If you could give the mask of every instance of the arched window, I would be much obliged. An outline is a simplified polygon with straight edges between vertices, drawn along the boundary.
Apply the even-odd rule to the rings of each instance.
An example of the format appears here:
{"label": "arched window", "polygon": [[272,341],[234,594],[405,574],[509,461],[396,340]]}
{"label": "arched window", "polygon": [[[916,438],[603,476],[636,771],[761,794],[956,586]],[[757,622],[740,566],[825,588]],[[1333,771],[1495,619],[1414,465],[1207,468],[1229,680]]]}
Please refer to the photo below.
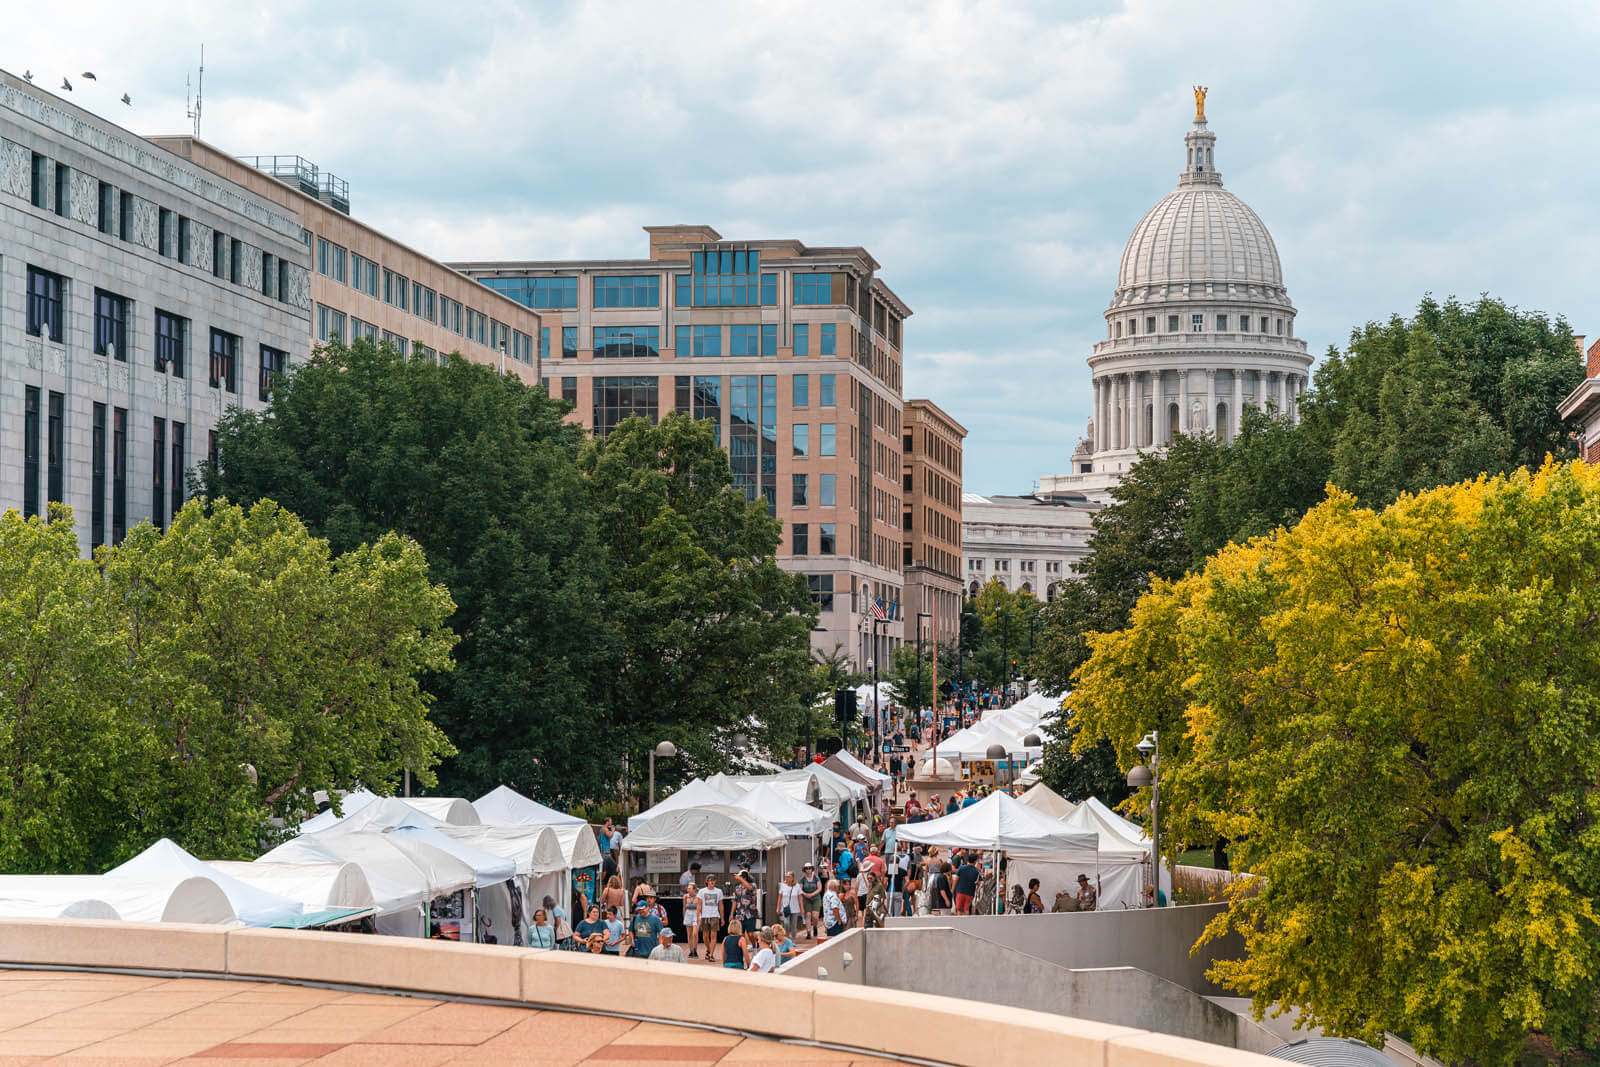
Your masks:
{"label": "arched window", "polygon": [[1180,432],[1180,409],[1177,403],[1173,402],[1168,404],[1167,414],[1168,434],[1169,440],[1176,437]]}
{"label": "arched window", "polygon": [[1025,582],[1020,586],[1019,592],[1032,594],[1031,582]]}
{"label": "arched window", "polygon": [[969,594],[976,597],[980,591],[980,584],[976,581],[972,581],[969,585]]}
{"label": "arched window", "polygon": [[1143,445],[1149,445],[1153,443],[1153,438],[1154,430],[1152,418],[1153,413],[1150,405],[1144,406]]}
{"label": "arched window", "polygon": [[1220,441],[1226,443],[1231,440],[1228,423],[1228,413],[1226,403],[1218,402],[1216,409],[1216,438]]}

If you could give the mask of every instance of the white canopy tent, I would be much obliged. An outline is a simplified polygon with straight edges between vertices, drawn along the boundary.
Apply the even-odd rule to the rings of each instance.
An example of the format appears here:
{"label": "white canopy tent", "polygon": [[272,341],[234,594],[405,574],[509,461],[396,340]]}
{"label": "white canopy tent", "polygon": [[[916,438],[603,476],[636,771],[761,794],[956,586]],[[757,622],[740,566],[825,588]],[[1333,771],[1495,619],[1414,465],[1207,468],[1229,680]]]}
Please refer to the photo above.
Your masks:
{"label": "white canopy tent", "polygon": [[477,878],[473,868],[460,859],[431,845],[386,833],[354,831],[300,835],[260,857],[269,862],[311,863],[350,862],[360,866],[368,881],[379,913],[376,922],[378,932],[420,937],[427,935],[426,907],[437,898],[473,888]]}
{"label": "white canopy tent", "polygon": [[1017,784],[1026,788],[1030,788],[1040,783],[1041,779],[1042,759],[1028,765],[1017,777]]}
{"label": "white canopy tent", "polygon": [[214,879],[197,876],[175,876],[151,878],[121,877],[106,875],[0,875],[0,916],[16,918],[73,918],[114,919],[143,922],[175,922],[213,924],[235,923],[238,919],[224,892]]}
{"label": "white canopy tent", "polygon": [[891,776],[875,770],[871,768],[845,749],[841,749],[833,755],[859,774],[883,786],[891,785],[893,781]]}
{"label": "white canopy tent", "polygon": [[478,898],[478,910],[488,923],[487,929],[502,943],[518,945],[526,943],[525,927],[531,924],[533,913],[547,896],[566,911],[571,922],[571,880],[565,855],[557,837],[557,828],[549,826],[439,826],[436,831],[476,850],[502,857],[514,865],[515,886],[521,903],[516,904],[510,891],[482,892]]}
{"label": "white canopy tent", "polygon": [[803,804],[789,796],[777,791],[769,784],[759,784],[732,805],[756,814],[784,833],[787,839],[781,870],[794,870],[798,877],[804,863],[818,860],[819,845],[825,845],[831,838],[831,819],[820,809]]}
{"label": "white canopy tent", "polygon": [[500,785],[472,803],[482,823],[494,825],[588,825],[582,818],[556,810],[524,796],[506,785]]}
{"label": "white canopy tent", "polygon": [[[1150,842],[1135,825],[1117,815],[1095,798],[1089,798],[1076,806],[1063,820],[1064,824],[1095,835],[1099,845],[1093,857],[1083,852],[1064,852],[1055,856],[1029,857],[1013,867],[1013,877],[1025,885],[1028,878],[1039,877],[1042,893],[1048,908],[1058,892],[1076,893],[1078,873],[1089,874],[1096,884],[1099,909],[1143,907],[1144,891],[1149,879]],[[1170,869],[1164,869],[1162,875],[1163,889],[1170,893]],[[1125,836],[1124,827],[1131,827],[1139,837]]]}
{"label": "white canopy tent", "polygon": [[[624,839],[623,850],[631,864],[670,878],[674,884],[688,861],[685,854],[723,853],[723,874],[736,869],[740,857],[750,862],[751,870],[761,888],[760,910],[764,921],[770,921],[766,903],[776,897],[783,849],[788,843],[783,832],[752,811],[727,804],[710,804],[664,812]],[[675,860],[664,861],[663,853],[676,853]]]}
{"label": "white canopy tent", "polygon": [[658,816],[671,811],[707,805],[727,805],[730,799],[725,793],[699,778],[691,780],[678,790],[647,810],[629,817],[628,830],[630,835],[641,829]]}
{"label": "white canopy tent", "polygon": [[1057,819],[1064,819],[1076,809],[1077,805],[1063,797],[1041,782],[1030,788],[1018,798],[1019,802],[1041,811]]}
{"label": "white canopy tent", "polygon": [[381,798],[367,789],[356,789],[338,798],[338,813],[332,806],[317,815],[301,823],[296,831],[301,834],[317,832],[353,815],[371,803]]}
{"label": "white canopy tent", "polygon": [[259,887],[237,878],[195,857],[169,839],[162,838],[135,857],[105,873],[109,877],[178,880],[190,877],[209,878],[223,892],[238,920],[250,926],[271,926],[284,923],[293,924],[304,909],[299,901]]}
{"label": "white canopy tent", "polygon": [[263,890],[299,901],[305,910],[313,911],[331,908],[375,909],[376,905],[371,888],[361,867],[351,862],[291,863],[258,860],[253,862],[227,861],[210,861],[210,865],[223,873]]}
{"label": "white canopy tent", "polygon": [[459,797],[404,797],[403,802],[431,817],[437,823],[455,825],[478,825],[483,821],[471,802]]}
{"label": "white canopy tent", "polygon": [[995,792],[976,803],[944,817],[901,827],[897,831],[897,840],[920,844],[1021,854],[1047,853],[1065,850],[1095,850],[1098,842],[1092,833],[1069,827],[1062,822],[1003,793]]}
{"label": "white canopy tent", "polygon": [[705,779],[706,783],[716,789],[731,801],[736,800],[747,792],[756,782],[773,780],[775,776],[766,774],[733,776],[720,772]]}
{"label": "white canopy tent", "polygon": [[1018,733],[1006,729],[995,723],[981,721],[940,741],[933,747],[940,757],[958,758],[964,761],[987,760],[989,747],[998,743],[1005,750],[1010,758],[1037,759],[1042,756],[1042,745],[1029,746],[1024,743],[1027,734],[1039,731],[1029,730]]}

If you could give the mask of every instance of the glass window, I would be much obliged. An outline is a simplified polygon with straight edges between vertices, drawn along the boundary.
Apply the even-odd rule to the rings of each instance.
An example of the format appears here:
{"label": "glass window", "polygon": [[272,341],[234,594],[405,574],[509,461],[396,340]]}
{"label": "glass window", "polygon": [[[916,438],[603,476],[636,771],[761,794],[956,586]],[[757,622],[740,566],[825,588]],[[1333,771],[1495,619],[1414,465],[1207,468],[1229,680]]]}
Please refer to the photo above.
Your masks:
{"label": "glass window", "polygon": [[676,358],[687,358],[693,356],[692,327],[684,325],[674,327],[674,346]]}
{"label": "glass window", "polygon": [[597,276],[593,278],[594,308],[635,308],[659,306],[659,277],[655,275],[636,276]]}
{"label": "glass window", "polygon": [[761,356],[773,356],[777,355],[778,335],[779,326],[775,323],[761,325]]}
{"label": "glass window", "polygon": [[541,327],[539,346],[539,353],[541,361],[550,359],[550,327]]}
{"label": "glass window", "polygon": [[1224,314],[1218,314],[1216,320],[1216,329],[1220,332],[1227,332],[1227,326],[1228,316]]}
{"label": "glass window", "polygon": [[1276,320],[1276,333],[1281,336],[1284,332],[1284,320],[1280,318]]}
{"label": "glass window", "polygon": [[1156,316],[1147,316],[1145,320],[1145,328],[1146,334],[1154,334],[1156,331]]}
{"label": "glass window", "polygon": [[836,523],[824,523],[819,525],[818,552],[823,555],[836,555]]}
{"label": "glass window", "polygon": [[1191,317],[1191,332],[1203,332],[1204,315],[1200,313],[1194,313]]}
{"label": "glass window", "polygon": [[[345,327],[346,317],[344,313],[320,304],[317,304],[317,336],[319,341],[324,342],[341,340],[345,338]],[[352,335],[351,340],[357,339]]]}
{"label": "glass window", "polygon": [[824,423],[819,425],[818,456],[832,456],[836,454],[835,423]]}
{"label": "glass window", "polygon": [[158,254],[164,257],[171,258],[173,254],[172,243],[173,235],[173,211],[161,207],[158,211]]}
{"label": "glass window", "polygon": [[154,358],[155,370],[159,373],[171,372],[172,376],[180,379],[184,377],[186,340],[189,320],[158,309],[155,313],[155,347]]}
{"label": "glass window", "polygon": [[692,285],[691,276],[687,274],[677,274],[675,278],[675,295],[674,302],[676,307],[687,307],[692,306]]}
{"label": "glass window", "polygon": [[1239,318],[1239,328],[1241,332],[1250,332],[1251,317],[1248,315],[1241,315]]}
{"label": "glass window", "polygon": [[1268,333],[1268,318],[1262,315],[1259,319],[1259,332],[1264,333]]}
{"label": "glass window", "polygon": [[796,273],[791,276],[794,293],[794,305],[826,305],[832,303],[833,281],[834,275],[830,273]]}
{"label": "glass window", "polygon": [[1179,328],[1179,315],[1172,314],[1167,316],[1167,332],[1177,332]]}
{"label": "glass window", "polygon": [[157,529],[165,530],[166,486],[165,474],[166,468],[166,426],[164,418],[156,417],[153,422],[152,509],[152,522]]}
{"label": "glass window", "polygon": [[213,328],[211,333],[209,386],[222,388],[231,393],[238,393],[237,369],[240,340],[238,336]]}
{"label": "glass window", "polygon": [[27,516],[42,514],[39,496],[40,464],[39,444],[41,431],[41,389],[36,386],[25,386],[24,429],[24,447],[23,451],[24,473],[23,514]]}
{"label": "glass window", "polygon": [[836,406],[836,374],[823,374],[819,376],[819,405],[825,407]]}
{"label": "glass window", "polygon": [[259,399],[263,401],[268,400],[271,389],[283,380],[287,372],[288,364],[288,353],[262,344],[260,348],[259,389]]}
{"label": "glass window", "polygon": [[545,277],[532,279],[532,297],[531,302],[524,297],[523,303],[530,303],[535,309],[551,309],[574,308],[578,307],[578,277]]}
{"label": "glass window", "polygon": [[795,324],[792,329],[793,352],[794,356],[809,356],[809,324]]}
{"label": "glass window", "polygon": [[825,507],[836,506],[836,475],[829,473],[819,475],[818,505]]}
{"label": "glass window", "polygon": [[67,217],[70,211],[71,170],[66,164],[56,163],[54,210],[58,216]]}
{"label": "glass window", "polygon": [[836,355],[836,324],[825,323],[820,325],[820,355]]}
{"label": "glass window", "polygon": [[178,221],[177,238],[178,244],[177,257],[181,264],[190,264],[192,259],[192,224],[188,218],[180,215]]}
{"label": "glass window", "polygon": [[[377,299],[379,292],[380,264],[369,260],[366,264],[366,294]],[[455,332],[460,333],[459,322]],[[459,317],[459,303],[457,309]]]}
{"label": "glass window", "polygon": [[64,340],[62,329],[63,280],[60,275],[30,266],[27,269],[27,333],[36,336],[43,336],[59,342]]}
{"label": "glass window", "polygon": [[230,253],[228,258],[229,266],[229,281],[234,284],[241,284],[242,280],[243,258],[243,242],[238,239],[230,239]]}
{"label": "glass window", "polygon": [[46,454],[46,501],[62,502],[64,497],[64,472],[65,430],[64,394],[51,390],[48,395]]}
{"label": "glass window", "polygon": [[38,153],[31,153],[31,205],[42,209],[46,207],[47,165],[47,158]]}
{"label": "glass window", "polygon": [[[693,306],[704,307],[754,306],[762,302],[765,279],[760,273],[759,251],[718,250],[693,253],[692,258],[691,294]],[[772,282],[773,303],[777,302],[775,275]],[[679,282],[678,292],[681,306],[682,286]]]}
{"label": "glass window", "polygon": [[730,356],[756,356],[760,354],[760,327],[756,324],[735,324],[730,327],[730,339],[729,352]]}
{"label": "glass window", "polygon": [[593,401],[593,432],[595,437],[604,437],[624,419],[636,415],[656,422],[658,410],[658,378],[651,377],[597,377],[592,379]]}
{"label": "glass window", "polygon": [[692,356],[721,356],[721,326],[693,326]]}
{"label": "glass window", "polygon": [[792,427],[792,441],[793,455],[802,457],[810,454],[809,424],[795,423]]}
{"label": "glass window", "polygon": [[659,326],[611,326],[593,328],[593,355],[594,359],[615,358],[655,358],[659,355],[660,330]]}
{"label": "glass window", "polygon": [[563,376],[561,380],[561,400],[576,406],[578,389],[576,376]]}
{"label": "glass window", "polygon": [[577,358],[578,340],[578,327],[574,326],[569,327],[563,326],[562,331],[562,346],[561,359],[573,359]]}
{"label": "glass window", "polygon": [[808,475],[804,473],[796,473],[792,476],[792,505],[796,507],[804,507],[809,505],[809,484]]}
{"label": "glass window", "polygon": [[830,574],[823,575],[807,575],[807,582],[812,597],[821,612],[831,612],[834,608],[834,576]]}
{"label": "glass window", "polygon": [[792,402],[794,408],[806,408],[809,404],[809,375],[799,374],[793,376]]}
{"label": "glass window", "polygon": [[791,554],[797,556],[807,555],[809,551],[809,527],[807,523],[792,523],[791,527],[792,533]]}
{"label": "glass window", "polygon": [[117,295],[103,290],[95,289],[94,353],[98,355],[113,353],[116,360],[127,362],[127,300]]}

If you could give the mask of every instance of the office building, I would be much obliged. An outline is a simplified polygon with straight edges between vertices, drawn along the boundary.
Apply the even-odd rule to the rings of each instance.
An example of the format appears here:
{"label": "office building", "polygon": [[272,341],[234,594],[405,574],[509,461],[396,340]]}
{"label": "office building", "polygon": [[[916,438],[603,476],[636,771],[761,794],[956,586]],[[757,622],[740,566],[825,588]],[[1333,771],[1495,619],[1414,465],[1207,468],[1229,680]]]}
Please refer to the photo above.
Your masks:
{"label": "office building", "polygon": [[456,351],[471,361],[499,367],[531,384],[540,378],[535,342],[540,326],[538,315],[527,307],[485,289],[433,259],[351,217],[348,183],[298,156],[261,156],[236,158],[190,136],[154,137],[154,143],[289,210],[299,221],[311,265],[312,339],[319,343],[338,337],[386,342],[401,351],[429,360]]}
{"label": "office building", "polygon": [[912,399],[905,402],[902,448],[903,494],[903,557],[907,641],[917,641],[919,613],[931,616],[920,624],[922,639],[953,644],[958,638],[962,597],[962,445],[967,430],[929,399]]}
{"label": "office building", "polygon": [[[537,311],[542,318],[539,346],[550,391],[574,404],[574,418],[601,437],[631,414],[657,420],[672,410],[713,422],[718,439],[729,451],[734,478],[750,500],[762,499],[783,524],[780,565],[806,576],[821,614],[812,645],[823,652],[843,648],[862,669],[873,659],[882,664],[903,638],[902,425],[902,329],[910,310],[877,276],[879,265],[863,247],[810,248],[796,240],[725,240],[709,226],[650,226],[648,259],[457,263],[454,267]],[[874,603],[889,617],[874,624]]]}
{"label": "office building", "polygon": [[30,515],[45,514],[51,500],[72,506],[81,549],[119,542],[129,528],[146,518],[163,528],[187,497],[189,471],[208,454],[218,422],[231,407],[261,408],[272,380],[308,356],[311,315],[309,258],[296,216],[271,200],[211,173],[10,73],[0,72],[0,456],[0,502]]}

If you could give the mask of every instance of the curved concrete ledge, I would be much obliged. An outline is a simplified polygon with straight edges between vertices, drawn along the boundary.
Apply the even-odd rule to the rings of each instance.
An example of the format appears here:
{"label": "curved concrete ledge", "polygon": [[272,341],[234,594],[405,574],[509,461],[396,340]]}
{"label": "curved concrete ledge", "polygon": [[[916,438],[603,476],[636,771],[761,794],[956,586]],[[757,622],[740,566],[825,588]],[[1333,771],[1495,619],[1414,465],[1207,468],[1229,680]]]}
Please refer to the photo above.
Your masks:
{"label": "curved concrete ledge", "polygon": [[783,976],[741,973],[700,965],[651,964],[570,953],[356,935],[102,921],[0,919],[0,964],[173,972],[189,975],[309,982],[640,1017],[955,1065],[989,1065],[1003,1048],[1025,1048],[1039,1060],[1100,1067],[1271,1067],[1281,1061],[1186,1039],[1007,1006]]}

